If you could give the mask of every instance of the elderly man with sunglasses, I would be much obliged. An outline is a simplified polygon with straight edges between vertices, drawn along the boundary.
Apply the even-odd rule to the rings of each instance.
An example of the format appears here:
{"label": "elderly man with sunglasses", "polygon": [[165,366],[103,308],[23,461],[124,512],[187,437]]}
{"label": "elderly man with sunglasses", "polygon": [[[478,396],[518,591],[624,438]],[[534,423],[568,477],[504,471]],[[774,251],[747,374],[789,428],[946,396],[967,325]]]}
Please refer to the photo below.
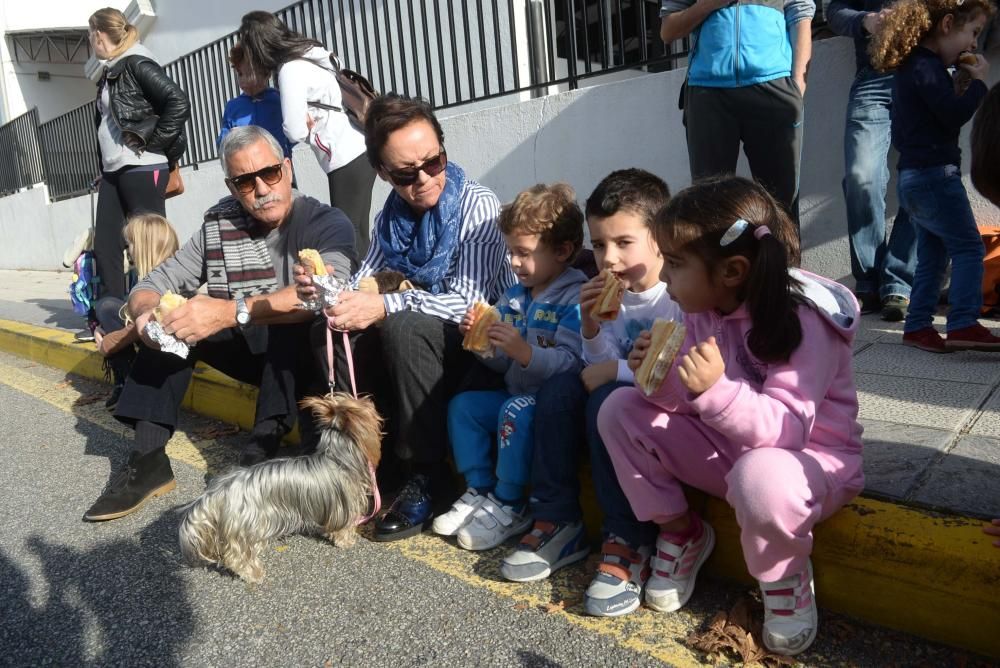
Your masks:
{"label": "elderly man with sunglasses", "polygon": [[[429,105],[422,100],[389,95],[374,100],[366,118],[366,148],[369,161],[393,189],[374,222],[372,244],[353,282],[388,269],[403,275],[416,289],[385,294],[345,292],[313,330],[314,341],[325,339],[325,327],[350,331],[360,390],[372,393],[387,422],[388,436],[379,475],[382,489],[393,488],[392,473],[403,473],[402,486],[393,504],[376,522],[375,540],[395,540],[414,535],[429,525],[434,509],[446,509],[454,499],[453,477],[444,460],[450,450],[446,425],[447,403],[457,391],[478,383],[474,355],[462,349],[458,325],[470,305],[478,301],[493,303],[514,280],[496,221],[501,207],[496,194],[470,179],[445,153],[443,132]],[[299,296],[308,300],[314,293],[310,278],[300,267]],[[337,382],[346,385],[347,369],[341,354],[336,359]],[[397,471],[386,470],[395,461]]]}
{"label": "elderly man with sunglasses", "polygon": [[[339,275],[348,275],[357,267],[354,226],[342,212],[292,190],[290,163],[276,139],[261,127],[245,126],[232,129],[221,144],[220,155],[230,194],[207,211],[202,227],[176,254],[153,270],[130,294],[128,306],[144,342],[130,372],[114,416],[136,430],[127,462],[83,519],[93,521],[116,519],[137,510],[147,499],[173,489],[175,482],[164,448],[177,423],[179,406],[189,383],[195,361],[200,360],[230,376],[260,388],[252,437],[240,460],[245,466],[275,455],[282,437],[294,426],[297,410],[296,399],[309,392],[322,391],[324,384],[309,348],[309,330],[315,315],[300,308],[293,282],[293,266],[301,249],[314,248]],[[186,358],[160,350],[145,330],[162,295],[169,291],[191,297],[187,302],[159,318],[164,331],[192,346]],[[312,419],[300,422],[304,442],[309,442]],[[204,285],[208,295],[196,294]]]}

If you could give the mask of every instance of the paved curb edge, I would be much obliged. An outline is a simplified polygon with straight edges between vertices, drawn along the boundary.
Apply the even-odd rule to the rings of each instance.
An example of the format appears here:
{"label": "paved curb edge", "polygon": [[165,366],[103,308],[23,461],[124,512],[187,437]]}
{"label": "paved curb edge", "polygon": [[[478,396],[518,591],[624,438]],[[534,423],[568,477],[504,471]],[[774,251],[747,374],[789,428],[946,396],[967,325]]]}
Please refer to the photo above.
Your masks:
{"label": "paved curb edge", "polygon": [[[1000,555],[981,531],[981,520],[907,507],[861,496],[816,529],[813,556],[817,578],[817,598],[822,607],[896,629],[1000,658]],[[0,351],[97,380],[104,380],[101,358],[90,346],[75,343],[72,333],[0,319]],[[238,382],[199,364],[183,405],[195,412],[250,429],[257,390]],[[732,511],[723,501],[702,495],[691,502],[716,529],[718,544],[707,565],[713,574],[745,582],[753,582],[745,570],[739,539],[739,529]],[[589,525],[597,526],[593,502],[585,503]]]}

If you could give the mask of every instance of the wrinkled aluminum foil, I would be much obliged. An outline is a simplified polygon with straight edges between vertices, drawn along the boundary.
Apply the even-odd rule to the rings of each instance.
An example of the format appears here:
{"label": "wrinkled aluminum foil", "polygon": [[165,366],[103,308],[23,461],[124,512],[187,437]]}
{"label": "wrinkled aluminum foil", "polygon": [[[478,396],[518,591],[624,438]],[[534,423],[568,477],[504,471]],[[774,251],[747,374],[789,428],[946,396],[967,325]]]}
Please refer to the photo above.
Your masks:
{"label": "wrinkled aluminum foil", "polygon": [[301,304],[302,308],[316,312],[318,312],[327,307],[335,306],[338,302],[339,297],[342,292],[350,289],[348,282],[331,275],[314,275],[312,278],[313,284],[317,290],[317,295],[316,299]]}
{"label": "wrinkled aluminum foil", "polygon": [[185,342],[177,340],[173,335],[166,333],[162,326],[156,320],[150,320],[147,324],[145,330],[147,335],[160,346],[161,351],[174,354],[186,360],[189,353],[189,347]]}

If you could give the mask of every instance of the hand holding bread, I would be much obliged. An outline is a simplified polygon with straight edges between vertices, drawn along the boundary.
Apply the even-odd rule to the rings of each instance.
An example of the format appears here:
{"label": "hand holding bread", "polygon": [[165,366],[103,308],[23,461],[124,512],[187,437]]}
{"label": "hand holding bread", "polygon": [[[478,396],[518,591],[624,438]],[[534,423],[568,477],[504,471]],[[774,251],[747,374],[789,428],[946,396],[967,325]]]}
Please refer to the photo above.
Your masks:
{"label": "hand holding bread", "polygon": [[[635,383],[648,397],[659,389],[672,366],[675,358],[686,336],[686,329],[682,323],[670,320],[658,319],[654,323],[649,333],[648,344],[643,341],[644,352],[639,365],[635,372]],[[630,354],[630,364],[633,359]]]}
{"label": "hand holding bread", "polygon": [[691,348],[683,357],[678,367],[678,375],[683,385],[694,395],[699,395],[712,387],[721,377],[725,370],[725,363],[716,342],[715,337],[711,337]]}
{"label": "hand holding bread", "polygon": [[321,255],[314,249],[301,249],[298,254],[299,261],[302,266],[311,269],[312,274],[318,276],[329,275]]}
{"label": "hand holding bread", "polygon": [[592,307],[589,312],[591,317],[597,321],[609,321],[614,320],[618,317],[625,288],[624,284],[610,269],[604,269],[600,275],[603,280],[603,286],[601,292],[596,298]]}
{"label": "hand holding bread", "polygon": [[172,311],[189,301],[184,297],[169,290],[161,296],[158,305],[154,308],[153,313],[154,317],[158,322],[162,322],[163,318]]}
{"label": "hand holding bread", "polygon": [[471,351],[486,357],[493,356],[493,347],[489,340],[488,331],[491,325],[500,321],[500,314],[496,309],[483,302],[477,302],[469,309],[461,326],[466,326],[463,342],[463,349]]}

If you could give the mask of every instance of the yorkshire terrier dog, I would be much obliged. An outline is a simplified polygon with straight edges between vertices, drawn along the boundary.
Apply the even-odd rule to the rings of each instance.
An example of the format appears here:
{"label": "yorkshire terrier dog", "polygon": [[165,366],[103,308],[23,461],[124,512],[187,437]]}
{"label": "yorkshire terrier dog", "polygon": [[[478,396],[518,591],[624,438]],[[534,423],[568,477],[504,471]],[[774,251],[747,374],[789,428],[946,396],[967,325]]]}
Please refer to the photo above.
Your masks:
{"label": "yorkshire terrier dog", "polygon": [[181,553],[191,565],[218,564],[249,582],[261,582],[265,573],[259,556],[269,540],[295,533],[319,532],[336,545],[347,547],[356,540],[355,526],[369,513],[372,496],[377,494],[373,475],[381,456],[382,420],[369,397],[357,399],[347,393],[333,393],[327,396],[304,399],[302,406],[312,410],[319,428],[319,443],[315,453],[305,456],[264,461],[251,467],[232,470],[213,479],[202,496],[186,507],[179,531]]}

